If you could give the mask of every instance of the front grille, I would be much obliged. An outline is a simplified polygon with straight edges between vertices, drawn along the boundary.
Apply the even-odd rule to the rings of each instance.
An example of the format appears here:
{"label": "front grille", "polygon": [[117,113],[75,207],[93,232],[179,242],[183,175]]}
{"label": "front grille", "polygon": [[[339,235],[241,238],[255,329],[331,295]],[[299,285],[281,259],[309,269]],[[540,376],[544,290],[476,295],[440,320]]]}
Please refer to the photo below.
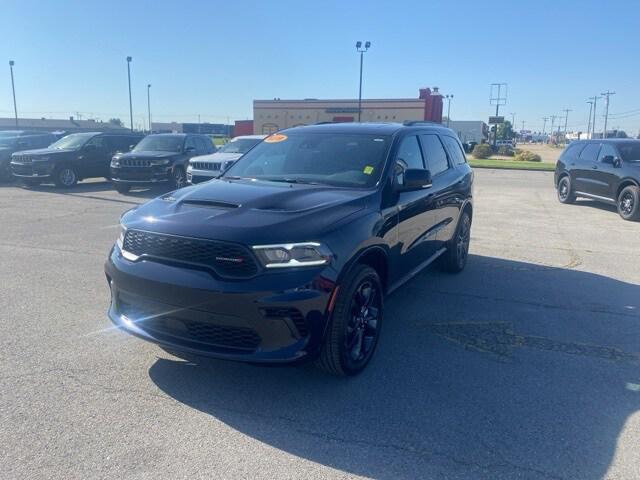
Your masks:
{"label": "front grille", "polygon": [[152,331],[182,339],[201,343],[217,347],[230,348],[248,351],[255,351],[260,343],[260,338],[254,330],[249,328],[219,325],[215,325],[191,320],[179,319],[172,317],[156,317],[139,322],[138,325],[147,330]]}
{"label": "front grille", "polygon": [[138,256],[146,255],[152,257],[180,262],[205,266],[211,269],[221,277],[234,278],[248,278],[258,273],[258,266],[253,256],[247,248],[241,245],[218,241],[176,236],[133,230],[127,230],[124,241],[124,249]]}
{"label": "front grille", "polygon": [[121,166],[130,167],[150,167],[151,165],[151,160],[146,159],[130,158],[121,158],[120,160],[120,164]]}
{"label": "front grille", "polygon": [[149,332],[169,336],[175,339],[201,343],[214,347],[241,350],[245,352],[254,352],[260,344],[261,340],[260,336],[251,328],[212,324],[188,319],[180,318],[170,315],[155,315],[141,308],[136,307],[120,298],[119,307],[121,313],[135,322],[137,326]]}
{"label": "front grille", "polygon": [[207,162],[193,161],[189,164],[193,167],[191,168],[199,170],[220,171],[221,169],[221,164],[216,162]]}
{"label": "front grille", "polygon": [[298,331],[300,337],[306,337],[309,332],[306,322],[302,313],[298,310],[294,308],[280,307],[270,307],[262,310],[262,314],[267,318],[271,319],[278,318],[291,320]]}
{"label": "front grille", "polygon": [[16,154],[12,155],[12,160],[19,163],[27,164],[31,164],[32,162],[32,157],[28,155],[19,154]]}

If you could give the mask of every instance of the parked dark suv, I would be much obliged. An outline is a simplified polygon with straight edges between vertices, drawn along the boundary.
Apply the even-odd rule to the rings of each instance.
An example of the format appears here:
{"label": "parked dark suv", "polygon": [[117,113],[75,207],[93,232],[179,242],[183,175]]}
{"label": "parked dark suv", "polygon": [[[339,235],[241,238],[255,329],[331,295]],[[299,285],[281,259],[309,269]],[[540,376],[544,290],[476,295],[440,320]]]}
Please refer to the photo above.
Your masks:
{"label": "parked dark suv", "polygon": [[10,164],[12,154],[19,151],[33,149],[43,148],[48,146],[56,141],[57,137],[51,133],[38,131],[15,130],[9,131],[0,131],[0,181],[7,181],[12,179]]}
{"label": "parked dark suv", "polygon": [[319,365],[334,374],[353,375],[367,366],[376,346],[382,325],[384,297],[436,260],[448,272],[460,272],[466,265],[470,239],[473,175],[456,134],[446,128],[426,122],[405,124],[331,124],[296,127],[269,136],[240,159],[218,179],[169,193],[123,214],[121,233],[104,266],[111,291],[110,319],[124,330],[171,350],[258,363],[282,363],[316,359]]}
{"label": "parked dark suv", "polygon": [[555,183],[559,201],[563,203],[573,203],[577,197],[584,197],[616,206],[621,217],[626,220],[640,220],[640,140],[624,139],[573,141],[564,151],[558,160],[555,173]]}
{"label": "parked dark suv", "polygon": [[13,175],[20,178],[25,184],[33,186],[50,179],[59,187],[69,188],[84,179],[95,177],[109,177],[109,167],[112,156],[119,151],[127,151],[143,137],[139,134],[125,133],[113,133],[87,132],[67,135],[46,148],[19,152],[12,155],[11,166]]}
{"label": "parked dark suv", "polygon": [[186,184],[186,170],[190,157],[215,153],[215,148],[210,138],[205,135],[193,134],[156,134],[148,136],[135,147],[130,153],[114,156],[111,163],[111,172],[112,182],[117,190],[121,193],[125,193],[133,186],[151,186],[158,183],[169,182],[178,189]]}

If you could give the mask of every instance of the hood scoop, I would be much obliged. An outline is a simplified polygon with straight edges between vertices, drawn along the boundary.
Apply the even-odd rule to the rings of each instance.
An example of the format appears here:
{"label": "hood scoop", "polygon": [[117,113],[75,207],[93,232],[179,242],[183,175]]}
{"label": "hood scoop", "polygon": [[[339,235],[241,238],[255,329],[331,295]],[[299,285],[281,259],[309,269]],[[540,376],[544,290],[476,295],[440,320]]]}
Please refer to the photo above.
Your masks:
{"label": "hood scoop", "polygon": [[200,199],[188,199],[180,201],[180,205],[189,206],[208,208],[223,209],[233,209],[238,208],[242,205],[233,203],[221,201],[214,200]]}

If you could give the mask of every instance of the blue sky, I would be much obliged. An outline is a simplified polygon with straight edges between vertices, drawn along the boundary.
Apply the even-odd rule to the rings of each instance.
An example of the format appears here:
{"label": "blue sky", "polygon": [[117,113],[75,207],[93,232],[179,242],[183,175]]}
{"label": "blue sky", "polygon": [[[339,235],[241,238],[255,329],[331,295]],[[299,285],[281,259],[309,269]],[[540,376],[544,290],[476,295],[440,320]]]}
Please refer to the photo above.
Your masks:
{"label": "blue sky", "polygon": [[443,93],[453,93],[452,119],[486,119],[492,112],[488,99],[490,82],[508,82],[509,100],[502,113],[516,112],[516,127],[542,129],[542,116],[561,115],[563,108],[570,108],[569,127],[586,129],[587,97],[609,90],[617,92],[611,99],[612,127],[619,126],[636,135],[640,125],[640,4],[637,0],[601,2],[581,1],[526,2],[428,1],[365,2],[361,1],[197,2],[193,1],[52,1],[4,0],[0,6],[3,37],[0,49],[0,117],[13,115],[8,60],[14,59],[19,114],[26,117],[64,118],[79,112],[83,118],[129,118],[125,56],[131,55],[135,124],[146,118],[146,85],[151,82],[153,121],[198,121],[222,122],[252,117],[252,99],[276,98],[357,98],[358,59],[354,46],[355,40],[370,40],[373,46],[365,56],[364,98],[416,97],[421,86],[438,86]]}

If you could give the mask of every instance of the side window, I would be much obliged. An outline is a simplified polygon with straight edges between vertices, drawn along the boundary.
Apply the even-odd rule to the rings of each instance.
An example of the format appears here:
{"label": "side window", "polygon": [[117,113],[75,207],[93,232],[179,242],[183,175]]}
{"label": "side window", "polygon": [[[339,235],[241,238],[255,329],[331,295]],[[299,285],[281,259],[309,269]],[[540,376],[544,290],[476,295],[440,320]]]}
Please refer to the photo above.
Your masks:
{"label": "side window", "polygon": [[601,162],[605,156],[619,157],[619,155],[613,146],[609,144],[602,144],[602,148],[601,149],[598,157],[598,161]]}
{"label": "side window", "polygon": [[195,137],[189,136],[188,136],[185,142],[185,143],[184,147],[185,151],[190,148],[194,148],[197,153],[198,149],[197,146],[195,142]]}
{"label": "side window", "polygon": [[39,148],[43,148],[48,146],[52,143],[54,142],[54,141],[51,136],[47,135],[41,135],[43,136],[34,137],[34,147]]}
{"label": "side window", "polygon": [[408,136],[402,140],[396,158],[405,168],[418,169],[425,169],[424,164],[417,136]]}
{"label": "side window", "polygon": [[199,137],[195,139],[198,146],[198,153],[203,155],[206,154],[210,153],[210,146],[207,144],[211,142],[207,139],[203,137]]}
{"label": "side window", "polygon": [[562,158],[570,159],[574,159],[578,157],[578,156],[581,152],[582,148],[584,148],[584,144],[575,143],[573,144],[568,146],[564,152],[561,155]]}
{"label": "side window", "polygon": [[579,159],[582,162],[593,162],[597,161],[599,149],[600,149],[600,144],[596,143],[589,143],[584,149],[581,153]]}
{"label": "side window", "polygon": [[426,134],[420,136],[426,158],[427,167],[430,171],[431,175],[434,176],[447,170],[449,166],[447,155],[438,136],[434,134]]}
{"label": "side window", "polygon": [[451,157],[455,164],[461,165],[466,163],[466,159],[464,153],[461,148],[460,143],[454,138],[446,135],[441,137]]}
{"label": "side window", "polygon": [[85,146],[95,145],[98,150],[102,150],[107,148],[107,146],[106,137],[102,136],[96,136],[91,139],[87,142]]}

